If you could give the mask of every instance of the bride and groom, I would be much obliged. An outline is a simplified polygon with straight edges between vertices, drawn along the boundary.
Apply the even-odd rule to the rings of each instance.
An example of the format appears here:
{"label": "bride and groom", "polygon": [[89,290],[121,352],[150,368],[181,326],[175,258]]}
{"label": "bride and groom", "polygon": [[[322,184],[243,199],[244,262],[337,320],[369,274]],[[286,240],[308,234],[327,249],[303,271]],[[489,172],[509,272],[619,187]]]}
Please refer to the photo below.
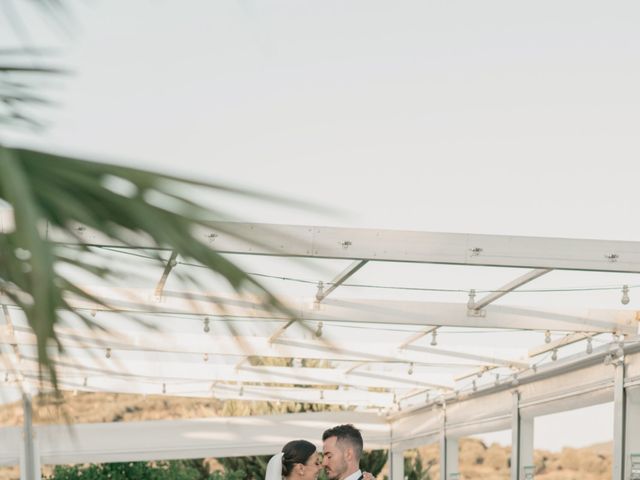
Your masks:
{"label": "bride and groom", "polygon": [[323,444],[323,454],[322,458],[313,443],[305,440],[295,440],[288,443],[283,447],[281,452],[273,456],[268,463],[265,480],[315,480],[323,467],[329,480],[373,480],[373,476],[369,472],[362,473],[359,464],[363,449],[363,440],[360,431],[352,425],[348,424],[334,427],[325,431],[322,436]]}

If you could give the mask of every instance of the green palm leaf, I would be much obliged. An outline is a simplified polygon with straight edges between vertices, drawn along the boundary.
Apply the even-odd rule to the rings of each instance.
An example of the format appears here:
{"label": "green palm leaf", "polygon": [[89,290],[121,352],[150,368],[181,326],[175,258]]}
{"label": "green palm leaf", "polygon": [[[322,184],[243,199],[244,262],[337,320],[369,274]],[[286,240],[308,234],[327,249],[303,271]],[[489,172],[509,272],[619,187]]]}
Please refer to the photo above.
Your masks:
{"label": "green palm leaf", "polygon": [[[53,232],[73,238],[78,236],[78,225],[100,232],[115,245],[135,247],[141,235],[156,249],[173,251],[183,259],[197,262],[219,275],[239,294],[259,292],[269,307],[288,314],[269,291],[233,263],[205,244],[198,230],[210,226],[210,221],[229,220],[223,214],[200,205],[188,196],[189,189],[197,188],[207,192],[221,192],[247,196],[246,192],[208,183],[110,164],[93,162],[36,151],[10,148],[0,145],[0,198],[13,207],[15,219],[15,230],[0,235],[0,288],[3,294],[23,310],[30,326],[36,335],[38,359],[53,384],[57,385],[55,367],[51,361],[49,348],[53,345],[62,350],[55,328],[63,312],[71,312],[89,325],[95,325],[90,316],[69,306],[69,298],[78,298],[95,303],[101,302],[76,284],[69,270],[100,279],[120,279],[125,274],[114,267],[91,259],[97,255],[91,247],[80,242],[76,247],[83,255],[70,255],[68,246],[47,242],[47,234]],[[200,285],[202,281],[185,273],[181,273],[185,281]],[[165,259],[158,252],[154,257],[157,265],[164,266]],[[113,188],[113,182],[128,186],[125,193]]]}

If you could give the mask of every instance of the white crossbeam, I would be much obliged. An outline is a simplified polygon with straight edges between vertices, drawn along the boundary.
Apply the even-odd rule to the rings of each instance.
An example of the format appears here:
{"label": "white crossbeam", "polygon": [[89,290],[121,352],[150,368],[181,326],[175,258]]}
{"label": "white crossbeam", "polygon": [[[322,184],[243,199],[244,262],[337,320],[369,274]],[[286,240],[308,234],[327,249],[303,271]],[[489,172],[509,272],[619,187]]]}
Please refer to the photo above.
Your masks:
{"label": "white crossbeam", "polygon": [[177,264],[176,260],[178,255],[178,251],[172,251],[171,255],[169,259],[166,264],[160,279],[159,280],[154,293],[157,298],[161,298],[165,285],[170,273]]}
{"label": "white crossbeam", "polygon": [[[56,360],[57,373],[62,376],[83,376],[88,378],[113,376],[134,381],[174,381],[183,380],[187,382],[205,381],[210,382],[242,382],[251,383],[326,386],[347,386],[367,388],[413,388],[424,387],[448,390],[454,386],[447,374],[422,373],[417,367],[410,376],[406,370],[382,373],[378,371],[374,372],[364,370],[348,373],[332,368],[302,368],[263,366],[244,366],[237,368],[233,365],[213,364],[209,362],[196,363],[192,362],[144,362],[133,360],[113,362],[101,359],[85,359],[81,362],[72,363],[61,359]],[[38,376],[39,368],[35,358],[23,360],[22,372],[26,375]],[[0,375],[5,374],[4,370],[0,369]]]}
{"label": "white crossbeam", "polygon": [[[305,438],[317,445],[322,443],[322,433],[328,426],[349,423],[356,425],[362,432],[365,449],[387,448],[390,440],[390,428],[383,418],[374,413],[347,411],[319,412],[293,413],[245,417],[216,417],[203,419],[169,420],[82,424],[39,425],[34,425],[35,434],[38,439],[43,464],[77,464],[167,460],[212,457],[216,458],[255,455],[270,455],[279,452],[284,444],[294,438]],[[18,464],[22,432],[20,427],[0,427],[0,464]]]}
{"label": "white crossbeam", "polygon": [[[325,299],[319,308],[314,307],[314,302],[309,300],[296,301],[283,298],[282,303],[295,313],[296,319],[327,323],[332,322],[373,323],[488,328],[596,332],[614,332],[626,334],[636,334],[638,326],[635,312],[628,310],[601,310],[581,308],[547,309],[543,308],[499,305],[489,305],[478,315],[468,315],[467,304],[415,301],[344,299]],[[97,289],[86,289],[110,307],[69,299],[69,303],[75,308],[85,308],[99,311],[169,313],[184,315],[201,315],[218,316],[230,319],[236,318],[275,319],[291,320],[270,310],[258,299],[218,295],[165,291],[162,308],[154,301],[152,292],[142,289],[110,290],[106,293]]]}
{"label": "white crossbeam", "polygon": [[[393,394],[353,388],[345,389],[299,388],[287,388],[238,384],[234,385],[218,383],[214,385],[206,382],[182,382],[178,383],[160,382],[133,382],[123,379],[108,377],[93,377],[84,385],[84,376],[65,376],[58,379],[60,390],[83,392],[84,391],[173,396],[200,398],[211,398],[259,401],[312,403],[334,405],[349,405],[365,407],[390,407],[393,403]],[[39,381],[38,377],[25,376],[35,387]],[[45,381],[44,387],[50,387]]]}
{"label": "white crossbeam", "polygon": [[[387,344],[384,340],[363,345],[346,339],[335,341],[328,345],[315,339],[292,338],[282,337],[271,343],[269,338],[246,336],[247,337],[217,336],[214,340],[204,335],[184,334],[178,335],[150,332],[115,334],[110,335],[95,331],[88,331],[82,334],[72,331],[61,329],[58,336],[66,349],[103,350],[108,346],[114,356],[119,350],[128,351],[165,352],[222,355],[249,355],[269,357],[300,358],[358,361],[399,362],[420,364],[429,363],[445,363],[453,358],[460,360],[460,365],[497,365],[527,367],[527,362],[513,358],[502,358],[494,355],[495,349],[491,347],[474,346],[442,348],[411,345],[399,351],[395,346]],[[36,346],[36,336],[27,331],[16,332],[20,344]],[[497,351],[521,352],[520,350],[498,349]],[[0,330],[0,342],[4,342],[4,336]]]}
{"label": "white crossbeam", "polygon": [[[378,261],[387,261],[507,267],[640,273],[640,242],[517,236],[468,234],[310,226],[217,222],[200,232],[202,242],[223,253],[288,256]],[[93,230],[87,228],[77,233],[82,242],[92,245],[120,246],[116,242]],[[53,229],[48,229],[49,239],[54,242],[77,243],[75,239],[62,236]],[[138,240],[140,248],[159,248],[142,237]],[[260,238],[260,245],[242,239],[251,239]]]}
{"label": "white crossbeam", "polygon": [[321,302],[333,291],[342,284],[364,266],[367,262],[367,260],[356,260],[349,265],[330,282],[329,283],[329,287],[320,292],[316,293],[316,301]]}
{"label": "white crossbeam", "polygon": [[436,330],[439,327],[428,327],[423,330],[415,333],[401,343],[398,348],[402,349]]}
{"label": "white crossbeam", "polygon": [[478,301],[473,303],[473,305],[469,305],[470,309],[477,311],[481,310],[488,305],[523,285],[532,281],[552,271],[551,269],[535,269],[517,278]]}
{"label": "white crossbeam", "polygon": [[580,332],[579,332],[566,335],[561,338],[539,346],[537,346],[529,350],[528,355],[530,357],[534,357],[574,343],[593,337],[594,335]]}
{"label": "white crossbeam", "polygon": [[498,367],[495,366],[483,366],[466,373],[459,375],[455,376],[454,379],[456,382],[459,381],[464,380],[468,378],[475,377],[480,378],[486,373]]}

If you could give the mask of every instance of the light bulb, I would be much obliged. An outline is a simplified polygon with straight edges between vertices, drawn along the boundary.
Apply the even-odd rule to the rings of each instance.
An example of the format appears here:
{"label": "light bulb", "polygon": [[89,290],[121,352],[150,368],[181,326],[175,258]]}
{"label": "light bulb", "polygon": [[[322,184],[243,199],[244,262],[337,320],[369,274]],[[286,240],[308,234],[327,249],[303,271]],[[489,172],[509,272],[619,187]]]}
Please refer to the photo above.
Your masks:
{"label": "light bulb", "polygon": [[106,347],[105,356],[108,360],[109,359],[111,358],[112,352],[110,347],[108,347],[107,349]]}
{"label": "light bulb", "polygon": [[592,338],[588,336],[587,341],[586,352],[587,354],[591,354],[593,351]]}
{"label": "light bulb", "polygon": [[558,351],[557,349],[553,349],[551,359],[552,361],[556,361],[558,358]]}
{"label": "light bulb", "polygon": [[468,294],[469,296],[467,304],[467,308],[470,310],[473,310],[475,306],[475,299],[476,293],[475,289],[471,289]]}
{"label": "light bulb", "polygon": [[209,317],[205,317],[204,320],[203,332],[208,333],[210,332],[210,327],[209,323],[210,323]]}
{"label": "light bulb", "polygon": [[627,305],[630,301],[629,294],[629,289],[628,285],[624,285],[622,288],[622,293],[621,302],[623,305]]}
{"label": "light bulb", "polygon": [[318,322],[316,332],[315,330],[315,335],[317,338],[321,337],[323,332],[322,331],[323,326],[323,322]]}
{"label": "light bulb", "polygon": [[432,332],[432,339],[430,343],[431,346],[437,346],[437,332],[438,331],[434,330]]}
{"label": "light bulb", "polygon": [[322,300],[323,299],[324,291],[324,283],[323,281],[319,281],[317,285],[317,288],[316,299],[318,302]]}
{"label": "light bulb", "polygon": [[545,343],[547,343],[547,344],[551,342],[551,334],[549,330],[546,330],[545,333]]}
{"label": "light bulb", "polygon": [[408,375],[412,375],[413,373],[413,363],[414,362],[410,363],[408,370]]}

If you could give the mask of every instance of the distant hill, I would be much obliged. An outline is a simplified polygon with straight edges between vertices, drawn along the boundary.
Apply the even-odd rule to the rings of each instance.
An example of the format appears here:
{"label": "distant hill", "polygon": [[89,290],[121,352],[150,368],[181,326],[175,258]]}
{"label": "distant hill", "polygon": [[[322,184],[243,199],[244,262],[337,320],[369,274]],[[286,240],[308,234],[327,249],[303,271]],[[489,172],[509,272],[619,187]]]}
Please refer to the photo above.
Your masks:
{"label": "distant hill", "polygon": [[[243,415],[251,411],[265,413],[276,406],[255,402],[224,402],[213,399],[196,399],[162,396],[147,396],[116,394],[81,393],[77,395],[65,394],[63,403],[57,404],[49,400],[34,400],[34,423],[39,424],[61,423],[65,418],[74,423],[117,422],[170,419],[203,418],[224,415]],[[612,443],[608,442],[577,449],[567,447],[560,452],[536,450],[534,456],[536,480],[607,480],[611,478]],[[460,471],[462,479],[508,480],[510,476],[509,464],[511,448],[495,444],[488,446],[478,439],[464,438],[460,441]],[[407,454],[412,455],[420,454],[425,465],[429,465],[429,474],[433,480],[439,478],[438,445],[427,445]],[[18,426],[23,423],[21,402],[0,406],[0,426]],[[0,468],[0,480],[19,479],[18,468]],[[280,406],[280,411],[291,411],[292,405]]]}
{"label": "distant hill", "polygon": [[[535,480],[607,480],[611,478],[612,442],[581,448],[573,448],[565,447],[559,452],[552,452],[544,450],[538,450],[534,451]],[[510,460],[511,448],[496,444],[488,446],[478,439],[470,438],[461,438],[460,443],[460,451],[459,456],[461,477],[467,480],[477,479],[488,480],[506,480],[510,478]],[[430,445],[416,449],[422,457],[424,463],[430,462],[434,463],[429,471],[432,479],[439,478],[439,445]]]}

